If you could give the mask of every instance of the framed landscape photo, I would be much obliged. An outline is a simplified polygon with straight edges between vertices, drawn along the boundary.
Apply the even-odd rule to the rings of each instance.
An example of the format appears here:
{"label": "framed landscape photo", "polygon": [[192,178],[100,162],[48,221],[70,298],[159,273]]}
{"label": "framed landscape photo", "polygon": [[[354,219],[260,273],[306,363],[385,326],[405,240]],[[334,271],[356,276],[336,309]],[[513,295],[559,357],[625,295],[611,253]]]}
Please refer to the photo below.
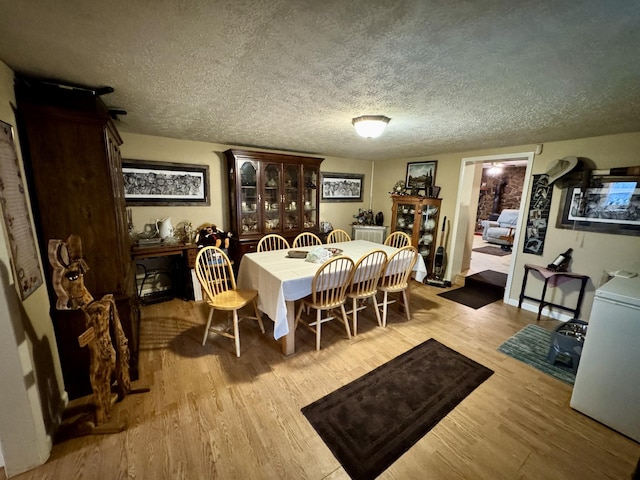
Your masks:
{"label": "framed landscape photo", "polygon": [[167,162],[161,162],[141,160],[123,159],[122,166],[126,204],[134,206],[169,206],[173,205],[196,206],[210,206],[209,185],[209,166],[201,165]]}
{"label": "framed landscape photo", "polygon": [[433,160],[434,161],[412,162],[408,163],[407,167],[405,183],[405,188],[410,189],[420,189],[422,190],[428,187],[435,185],[435,180],[437,161]]}
{"label": "framed landscape photo", "polygon": [[364,174],[349,174],[321,172],[321,200],[327,202],[359,202],[363,200]]}

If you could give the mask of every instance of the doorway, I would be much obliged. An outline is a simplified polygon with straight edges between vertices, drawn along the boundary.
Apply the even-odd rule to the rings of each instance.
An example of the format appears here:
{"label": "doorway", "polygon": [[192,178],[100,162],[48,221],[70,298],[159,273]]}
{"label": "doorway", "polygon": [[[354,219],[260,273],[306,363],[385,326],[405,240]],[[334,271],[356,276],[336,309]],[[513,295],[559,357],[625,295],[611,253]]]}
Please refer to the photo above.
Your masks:
{"label": "doorway", "polygon": [[476,229],[476,216],[478,208],[483,165],[486,163],[516,161],[526,164],[525,181],[522,190],[520,205],[519,223],[516,229],[514,240],[514,248],[509,261],[507,284],[505,290],[505,298],[509,294],[511,286],[511,280],[520,237],[525,220],[523,212],[524,203],[522,199],[528,198],[529,184],[526,179],[530,178],[534,155],[533,151],[520,153],[462,158],[458,188],[456,209],[452,226],[451,256],[452,260],[449,265],[449,277],[452,282],[461,284],[471,268],[471,257]]}

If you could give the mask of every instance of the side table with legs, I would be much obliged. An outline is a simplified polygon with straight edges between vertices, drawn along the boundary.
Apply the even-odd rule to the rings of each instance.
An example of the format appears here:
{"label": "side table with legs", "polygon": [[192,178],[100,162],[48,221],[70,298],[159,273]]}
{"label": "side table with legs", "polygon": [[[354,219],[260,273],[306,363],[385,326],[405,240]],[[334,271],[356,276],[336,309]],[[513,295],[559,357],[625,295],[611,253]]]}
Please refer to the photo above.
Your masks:
{"label": "side table with legs", "polygon": [[[539,321],[542,311],[545,306],[555,307],[573,313],[574,319],[578,319],[580,312],[587,282],[590,277],[586,275],[572,272],[563,272],[553,271],[541,266],[529,264],[525,264],[525,273],[523,279],[522,286],[519,298],[518,308],[520,308],[524,299],[528,299],[539,303],[537,321]],[[576,307],[572,308],[546,301],[545,298],[550,279],[553,287],[564,281],[577,280],[581,280],[581,285]],[[525,291],[528,275],[531,269],[541,274],[544,279],[544,283],[541,297],[537,298],[525,295]]]}

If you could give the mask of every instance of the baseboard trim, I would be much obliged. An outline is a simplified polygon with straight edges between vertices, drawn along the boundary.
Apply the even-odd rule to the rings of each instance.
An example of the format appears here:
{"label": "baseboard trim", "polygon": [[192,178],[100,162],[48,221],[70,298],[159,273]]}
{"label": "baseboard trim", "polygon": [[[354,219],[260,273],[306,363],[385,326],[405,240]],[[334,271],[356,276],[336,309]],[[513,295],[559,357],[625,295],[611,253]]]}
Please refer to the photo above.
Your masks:
{"label": "baseboard trim", "polygon": [[[573,316],[568,315],[551,309],[548,307],[544,307],[542,311],[542,315],[551,319],[566,322],[573,320]],[[538,314],[539,304],[535,304],[524,301],[523,302],[521,309]],[[510,298],[504,303],[517,307],[519,302],[519,299]]]}

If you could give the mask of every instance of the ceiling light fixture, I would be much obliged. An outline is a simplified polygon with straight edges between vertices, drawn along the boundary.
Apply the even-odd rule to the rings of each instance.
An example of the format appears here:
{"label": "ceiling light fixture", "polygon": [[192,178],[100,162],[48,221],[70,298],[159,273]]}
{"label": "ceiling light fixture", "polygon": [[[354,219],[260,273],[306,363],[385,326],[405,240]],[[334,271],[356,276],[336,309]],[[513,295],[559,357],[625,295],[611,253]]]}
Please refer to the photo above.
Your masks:
{"label": "ceiling light fixture", "polygon": [[352,123],[359,136],[366,138],[376,138],[382,134],[390,120],[388,117],[381,115],[364,115],[352,119]]}
{"label": "ceiling light fixture", "polygon": [[491,163],[491,167],[489,168],[487,172],[489,176],[495,176],[501,173],[503,168],[503,165],[498,163],[499,164]]}

